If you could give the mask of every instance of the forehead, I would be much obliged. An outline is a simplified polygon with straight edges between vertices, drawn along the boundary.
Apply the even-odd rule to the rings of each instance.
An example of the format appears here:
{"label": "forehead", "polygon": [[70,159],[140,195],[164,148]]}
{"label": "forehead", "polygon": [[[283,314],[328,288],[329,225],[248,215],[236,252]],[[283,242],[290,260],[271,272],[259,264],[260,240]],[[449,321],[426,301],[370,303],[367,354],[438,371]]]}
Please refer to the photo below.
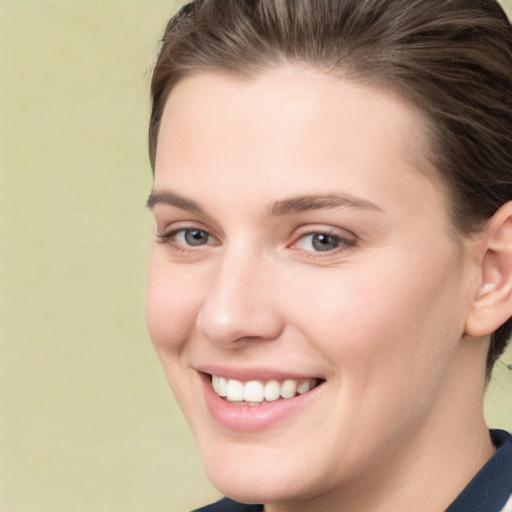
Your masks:
{"label": "forehead", "polygon": [[[270,70],[253,78],[216,73],[202,73],[190,75],[179,82],[172,90],[162,116],[159,139],[168,148],[173,139],[166,137],[178,125],[180,133],[173,133],[173,138],[188,129],[196,133],[198,137],[195,143],[207,143],[210,135],[221,130],[230,137],[226,142],[233,142],[241,128],[247,142],[257,142],[257,136],[273,135],[277,145],[299,134],[309,139],[307,130],[300,130],[307,125],[310,131],[315,128],[322,128],[322,135],[328,139],[337,138],[340,142],[345,134],[343,119],[350,119],[350,132],[363,133],[369,139],[378,138],[385,134],[396,139],[404,149],[409,148],[411,157],[417,157],[424,140],[424,121],[421,113],[397,94],[332,76],[310,68],[289,66]],[[237,117],[245,117],[250,123],[239,124]],[[159,147],[160,156],[165,148]]]}
{"label": "forehead", "polygon": [[179,82],[169,96],[162,119],[156,158],[155,188],[182,185],[187,189],[193,183],[196,190],[203,185],[206,191],[217,190],[224,182],[234,189],[236,182],[247,181],[248,176],[257,177],[278,189],[293,187],[289,180],[295,176],[307,185],[314,183],[319,189],[332,189],[334,180],[357,195],[370,191],[382,178],[383,173],[396,171],[397,162],[410,173],[433,176],[427,169],[423,118],[421,113],[398,95],[308,69],[292,67],[282,67],[249,79],[243,77],[210,73],[192,75]]}

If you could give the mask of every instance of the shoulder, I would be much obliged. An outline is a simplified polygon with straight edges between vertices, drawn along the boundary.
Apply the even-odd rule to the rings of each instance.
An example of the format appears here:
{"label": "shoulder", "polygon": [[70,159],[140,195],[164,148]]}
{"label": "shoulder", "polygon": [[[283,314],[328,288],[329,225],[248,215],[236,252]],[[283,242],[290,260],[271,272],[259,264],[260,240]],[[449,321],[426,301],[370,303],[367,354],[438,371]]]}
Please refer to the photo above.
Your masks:
{"label": "shoulder", "polygon": [[500,430],[492,430],[490,434],[496,451],[484,466],[475,476],[459,496],[445,512],[512,512],[511,506],[512,490],[512,436],[507,432]]}
{"label": "shoulder", "polygon": [[224,498],[219,501],[201,508],[192,512],[263,512],[263,505],[250,505],[236,502],[228,498]]}

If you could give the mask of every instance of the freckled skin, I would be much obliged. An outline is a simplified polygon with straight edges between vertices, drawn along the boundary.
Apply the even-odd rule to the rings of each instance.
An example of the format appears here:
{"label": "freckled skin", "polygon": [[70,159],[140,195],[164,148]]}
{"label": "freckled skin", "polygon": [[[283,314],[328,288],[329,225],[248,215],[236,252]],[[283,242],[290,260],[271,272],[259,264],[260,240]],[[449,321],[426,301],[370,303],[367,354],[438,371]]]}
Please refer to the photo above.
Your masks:
{"label": "freckled skin", "polygon": [[[201,206],[200,214],[160,203],[154,206],[157,234],[184,229],[199,229],[208,233],[206,244],[189,245],[183,231],[164,243],[154,243],[148,278],[147,319],[150,333],[172,388],[196,437],[208,476],[221,492],[241,501],[267,503],[266,510],[409,511],[425,496],[424,512],[444,510],[492,452],[481,410],[486,342],[464,338],[464,328],[477,280],[472,241],[456,242],[450,228],[442,189],[414,163],[422,161],[421,118],[411,106],[388,93],[302,69],[284,68],[251,80],[204,73],[186,78],[173,89],[163,116],[156,159],[155,191],[171,190]],[[292,371],[326,380],[315,401],[269,428],[257,433],[232,432],[215,422],[206,409],[196,368],[202,364]],[[268,215],[268,204],[298,195],[348,194],[377,206],[323,208],[275,216]],[[343,241],[320,252],[312,243],[311,233],[328,233]],[[467,454],[466,443],[476,448]]]}

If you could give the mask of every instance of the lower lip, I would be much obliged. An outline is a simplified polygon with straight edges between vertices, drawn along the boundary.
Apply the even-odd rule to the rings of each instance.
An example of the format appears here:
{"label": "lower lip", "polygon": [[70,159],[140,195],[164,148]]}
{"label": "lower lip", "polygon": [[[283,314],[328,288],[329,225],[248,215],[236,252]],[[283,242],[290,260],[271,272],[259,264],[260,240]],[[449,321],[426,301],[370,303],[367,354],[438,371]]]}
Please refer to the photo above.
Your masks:
{"label": "lower lip", "polygon": [[270,427],[287,417],[302,409],[309,402],[315,397],[323,386],[323,383],[314,388],[310,391],[302,395],[287,399],[280,399],[257,406],[245,406],[229,402],[217,395],[213,389],[209,375],[201,374],[204,395],[207,407],[212,417],[223,426],[229,429],[238,431],[253,432],[260,431]]}

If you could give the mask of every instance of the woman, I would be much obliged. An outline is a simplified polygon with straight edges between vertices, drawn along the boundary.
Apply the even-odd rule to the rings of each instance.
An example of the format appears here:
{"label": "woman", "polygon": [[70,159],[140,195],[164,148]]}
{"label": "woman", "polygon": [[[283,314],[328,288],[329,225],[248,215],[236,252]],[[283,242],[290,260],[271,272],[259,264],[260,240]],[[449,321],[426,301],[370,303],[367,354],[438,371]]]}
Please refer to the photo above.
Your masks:
{"label": "woman", "polygon": [[210,480],[228,498],[202,511],[346,511],[498,512],[512,507],[512,439],[505,431],[488,432],[482,412],[483,391],[493,365],[506,346],[511,327],[512,289],[512,28],[495,0],[206,0],[188,4],[168,25],[152,80],[153,107],[150,128],[150,155],[156,178],[148,203],[156,218],[155,239],[148,278],[147,315],[149,330],[171,386],[195,436]]}

